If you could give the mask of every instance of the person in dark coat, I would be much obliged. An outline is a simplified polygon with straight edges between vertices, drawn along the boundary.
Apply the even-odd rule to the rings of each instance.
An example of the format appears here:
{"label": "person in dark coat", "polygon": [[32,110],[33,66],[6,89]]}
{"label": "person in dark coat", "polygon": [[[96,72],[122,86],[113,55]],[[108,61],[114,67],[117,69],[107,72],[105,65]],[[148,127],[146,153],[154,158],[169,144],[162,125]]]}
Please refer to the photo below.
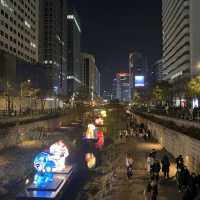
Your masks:
{"label": "person in dark coat", "polygon": [[183,195],[182,200],[194,200],[194,195],[190,187],[188,185],[184,191]]}
{"label": "person in dark coat", "polygon": [[184,161],[182,155],[179,155],[176,159],[176,165],[177,169],[180,169],[184,168]]}
{"label": "person in dark coat", "polygon": [[188,186],[190,178],[190,175],[188,169],[185,167],[181,168],[179,168],[177,169],[176,178],[179,190],[180,193],[184,188],[186,188]]}
{"label": "person in dark coat", "polygon": [[162,171],[164,175],[164,178],[169,178],[169,173],[170,163],[169,159],[167,155],[164,155],[161,162],[162,164]]}
{"label": "person in dark coat", "polygon": [[197,193],[197,177],[195,173],[192,173],[190,177],[189,178],[189,187],[191,192],[193,196],[193,198],[195,198]]}
{"label": "person in dark coat", "polygon": [[158,190],[158,184],[156,180],[154,179],[156,178],[152,178],[151,185],[151,200],[157,200]]}
{"label": "person in dark coat", "polygon": [[157,160],[156,159],[153,165],[153,176],[157,182],[159,179],[159,175],[161,167],[160,166],[160,162]]}

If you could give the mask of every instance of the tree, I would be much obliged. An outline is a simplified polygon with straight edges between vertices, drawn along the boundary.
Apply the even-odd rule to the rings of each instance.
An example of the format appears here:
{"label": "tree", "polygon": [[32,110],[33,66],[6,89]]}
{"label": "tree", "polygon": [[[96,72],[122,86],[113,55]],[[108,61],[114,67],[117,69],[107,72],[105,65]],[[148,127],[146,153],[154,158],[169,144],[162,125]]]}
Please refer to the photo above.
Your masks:
{"label": "tree", "polygon": [[157,84],[153,87],[152,92],[152,100],[156,102],[156,103],[163,104],[163,103],[168,101],[169,100],[170,92],[170,85],[168,83],[164,82]]}
{"label": "tree", "polygon": [[198,76],[197,76],[188,82],[188,92],[191,96],[200,97],[200,75]]}
{"label": "tree", "polygon": [[12,98],[16,93],[16,89],[15,85],[10,82],[6,81],[5,85],[4,94],[7,98],[7,109],[9,114],[13,108],[13,105]]}
{"label": "tree", "polygon": [[30,103],[29,101],[30,106],[30,110],[32,106],[32,98],[37,97],[37,92],[38,94],[39,89],[37,89],[33,88],[30,80],[28,80],[23,82],[20,85],[20,94],[21,100],[20,107],[20,111],[21,113],[22,101],[22,97],[29,97]]}
{"label": "tree", "polygon": [[91,97],[90,93],[89,88],[85,87],[80,87],[78,91],[77,100],[82,103],[82,102],[87,101],[88,101],[92,98]]}
{"label": "tree", "polygon": [[132,103],[133,101],[133,105],[139,106],[138,105],[142,104],[142,100],[141,97],[138,92],[135,92],[133,99]]}

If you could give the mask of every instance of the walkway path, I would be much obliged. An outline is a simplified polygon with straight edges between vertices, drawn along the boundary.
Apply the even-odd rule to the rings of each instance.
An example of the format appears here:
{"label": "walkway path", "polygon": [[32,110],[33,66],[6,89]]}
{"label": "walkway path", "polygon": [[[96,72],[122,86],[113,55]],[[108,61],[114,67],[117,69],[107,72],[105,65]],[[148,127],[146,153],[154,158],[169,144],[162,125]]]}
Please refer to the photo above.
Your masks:
{"label": "walkway path", "polygon": [[[144,196],[143,193],[146,185],[148,181],[148,176],[147,176],[145,167],[146,163],[146,157],[149,152],[154,148],[158,151],[157,158],[161,159],[163,155],[167,153],[159,144],[152,140],[148,142],[143,142],[145,141],[141,138],[132,137],[134,138],[129,138],[127,142],[120,143],[118,146],[120,154],[117,159],[113,163],[113,167],[115,167],[117,176],[112,181],[112,187],[111,192],[106,195],[105,196],[104,200],[144,200]],[[159,200],[181,200],[180,192],[179,194],[177,188],[174,177],[170,179],[164,181],[162,177],[159,184]],[[134,174],[133,179],[129,181],[126,176],[125,159],[125,155],[126,151],[132,153],[134,160]],[[175,164],[173,163],[170,169],[170,178],[175,176]],[[169,155],[172,162],[173,162],[173,158]]]}

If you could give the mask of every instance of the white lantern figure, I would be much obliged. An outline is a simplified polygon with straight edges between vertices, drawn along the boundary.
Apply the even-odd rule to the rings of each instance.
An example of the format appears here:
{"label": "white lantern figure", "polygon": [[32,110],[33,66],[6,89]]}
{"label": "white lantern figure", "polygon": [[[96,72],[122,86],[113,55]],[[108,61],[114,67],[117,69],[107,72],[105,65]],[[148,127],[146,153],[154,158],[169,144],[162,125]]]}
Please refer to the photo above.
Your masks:
{"label": "white lantern figure", "polygon": [[61,171],[65,169],[66,168],[65,163],[66,158],[69,156],[69,152],[67,148],[67,147],[62,140],[59,141],[50,146],[49,153],[50,151],[51,156],[51,160],[52,160],[56,163],[56,167],[53,170],[54,172],[59,171]]}

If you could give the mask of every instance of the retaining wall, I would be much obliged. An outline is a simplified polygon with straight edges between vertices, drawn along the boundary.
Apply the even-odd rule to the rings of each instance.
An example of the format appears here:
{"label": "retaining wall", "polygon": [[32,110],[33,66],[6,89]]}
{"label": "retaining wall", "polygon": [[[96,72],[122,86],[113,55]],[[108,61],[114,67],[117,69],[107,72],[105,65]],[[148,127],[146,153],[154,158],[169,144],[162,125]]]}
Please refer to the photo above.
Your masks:
{"label": "retaining wall", "polygon": [[185,162],[185,164],[190,170],[195,172],[198,173],[200,172],[200,141],[183,134],[167,128],[161,125],[146,119],[138,115],[134,115],[135,118],[138,123],[144,123],[151,131],[153,137],[155,137],[162,146],[175,157],[176,157],[181,154],[184,158]]}
{"label": "retaining wall", "polygon": [[60,128],[61,125],[68,125],[75,119],[72,114],[72,116],[64,116],[47,120],[39,121],[26,124],[22,125],[17,125],[13,127],[11,127],[0,129],[0,150],[18,145],[19,144],[23,141],[34,140],[38,140],[45,139],[45,137],[47,137],[49,132],[52,132],[59,128]]}

